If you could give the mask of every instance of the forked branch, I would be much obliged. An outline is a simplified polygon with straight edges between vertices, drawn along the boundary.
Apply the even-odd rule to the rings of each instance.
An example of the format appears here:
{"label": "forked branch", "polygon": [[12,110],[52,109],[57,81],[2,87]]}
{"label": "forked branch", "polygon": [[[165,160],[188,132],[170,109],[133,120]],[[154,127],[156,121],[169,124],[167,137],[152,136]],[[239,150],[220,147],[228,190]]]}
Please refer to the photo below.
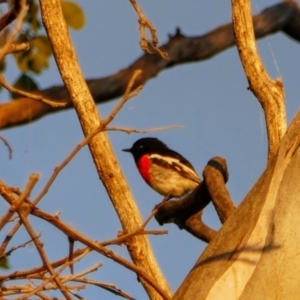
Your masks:
{"label": "forked branch", "polygon": [[286,116],[284,94],[283,84],[280,78],[273,80],[269,77],[257,50],[251,11],[251,4],[249,0],[232,0],[232,15],[234,32],[237,46],[242,64],[249,83],[249,88],[254,94],[260,103],[264,111],[268,138],[268,162],[276,154],[282,137],[286,130]]}

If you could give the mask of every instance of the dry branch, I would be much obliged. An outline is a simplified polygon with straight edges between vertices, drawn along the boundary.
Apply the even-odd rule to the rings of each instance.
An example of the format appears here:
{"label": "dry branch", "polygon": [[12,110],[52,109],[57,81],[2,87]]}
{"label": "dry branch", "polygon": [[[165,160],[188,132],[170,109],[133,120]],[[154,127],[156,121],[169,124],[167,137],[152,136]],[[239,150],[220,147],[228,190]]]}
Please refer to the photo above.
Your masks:
{"label": "dry branch", "polygon": [[261,60],[257,50],[251,14],[251,5],[249,0],[232,0],[232,14],[233,24],[237,47],[244,70],[249,83],[249,87],[260,103],[264,111],[268,138],[268,161],[276,154],[281,139],[286,129],[286,117],[284,93],[282,81],[281,79],[272,80],[268,75]]}
{"label": "dry branch", "polygon": [[170,299],[164,290],[145,270],[144,266],[139,266],[135,265],[127,260],[123,258],[109,249],[94,241],[87,237],[83,234],[72,228],[67,224],[61,220],[38,209],[34,209],[31,214],[42,219],[50,223],[60,230],[68,236],[77,241],[79,241],[85,245],[86,245],[95,251],[117,262],[126,268],[133,271],[138,275],[140,279],[145,281],[158,292],[161,298],[168,300]]}
{"label": "dry branch", "polygon": [[268,165],[266,169],[242,202],[209,244],[172,298],[176,300],[193,300],[195,294],[199,300],[218,298],[217,295],[225,295],[229,299],[293,299],[300,287],[299,280],[299,272],[300,258],[297,254],[299,250],[300,231],[298,230],[299,202],[300,187],[299,182],[300,156],[300,112],[298,112],[281,141],[278,153]]}
{"label": "dry branch", "polygon": [[40,101],[51,106],[55,108],[62,107],[64,107],[68,104],[66,103],[61,103],[56,101],[52,101],[44,98],[42,96],[24,91],[18,89],[14,87],[9,84],[8,83],[2,75],[0,75],[0,84],[11,93],[17,94],[21,96],[29,98],[35,100]]}
{"label": "dry branch", "polygon": [[[132,5],[139,17],[139,21],[140,41],[139,43],[142,49],[143,50],[149,53],[153,53],[157,52],[163,58],[168,60],[168,56],[166,52],[159,48],[157,46],[159,42],[156,34],[156,30],[154,26],[150,20],[146,17],[143,11],[139,5],[136,0],[130,0],[130,1]],[[148,28],[151,34],[151,43],[148,42],[147,37],[146,31]]]}
{"label": "dry branch", "polygon": [[80,150],[84,147],[99,133],[105,130],[107,125],[112,121],[123,106],[128,100],[137,95],[140,90],[141,90],[141,86],[136,89],[137,90],[131,91],[132,87],[135,81],[141,74],[141,70],[136,70],[133,75],[128,84],[128,86],[123,97],[122,98],[113,109],[109,115],[102,121],[101,121],[99,126],[94,130],[87,135],[84,140],[79,143],[63,161],[62,163],[55,167],[53,172],[49,179],[42,190],[33,202],[33,204],[35,207],[48,191],[60,172],[66,165],[70,163],[70,162]]}
{"label": "dry branch", "polygon": [[0,52],[0,61],[2,61],[4,55],[5,55],[10,52],[11,52],[11,46],[12,42],[17,35],[20,31],[23,23],[23,20],[27,11],[27,5],[26,0],[18,0],[13,4],[15,4],[13,10],[7,14],[7,19],[4,15],[4,18],[1,23],[1,18],[0,20],[2,29],[15,19],[17,19],[16,25],[14,29],[8,36],[5,41],[5,44],[1,47]]}
{"label": "dry branch", "polygon": [[182,199],[164,202],[157,207],[155,217],[160,225],[167,223],[175,223],[180,229],[184,229],[196,237],[206,242],[210,242],[216,234],[215,231],[204,224],[201,219],[203,209],[212,201],[215,207],[221,221],[223,224],[234,211],[235,208],[228,191],[225,185],[228,179],[228,173],[226,160],[220,157],[214,157],[208,162],[203,171],[204,179],[194,191]]}
{"label": "dry branch", "polygon": [[[201,61],[206,60],[235,45],[235,41],[232,28],[232,23],[228,23],[213,30],[201,36],[195,37],[187,37],[181,34],[179,30],[168,42],[161,47],[169,54],[169,60],[165,60],[156,54],[144,54],[129,66],[107,77],[95,79],[89,79],[86,81],[93,98],[96,103],[102,103],[123,95],[128,83],[128,80],[136,69],[142,69],[143,73],[142,77],[136,82],[136,86],[143,85],[150,79],[157,76],[160,72],[168,68],[181,64]],[[296,2],[292,1],[285,1],[265,9],[262,13],[253,17],[253,23],[256,39],[281,31],[297,41],[300,41],[300,11]],[[30,122],[51,113],[60,111],[66,108],[53,108],[45,104],[37,102],[27,98],[20,98],[10,102],[0,104],[0,128],[6,128]],[[45,98],[59,102],[68,102],[67,108],[73,107],[72,103],[64,86],[55,86],[38,92]]]}
{"label": "dry branch", "polygon": [[7,148],[9,153],[9,159],[12,159],[12,156],[13,150],[9,143],[4,137],[0,135],[0,139],[4,144]]}
{"label": "dry branch", "polygon": [[215,157],[208,162],[203,172],[204,181],[209,193],[220,220],[222,224],[228,219],[230,215],[234,212],[235,208],[234,204],[230,196],[225,184],[228,181],[229,177],[227,166],[225,159],[221,157]]}
{"label": "dry branch", "polygon": [[[61,8],[61,1],[57,0],[40,1],[41,10],[43,23],[47,32],[62,79],[67,89],[81,124],[83,131],[86,136],[93,132],[101,123],[99,115],[83,76],[77,61],[77,57],[70,39]],[[106,189],[108,195],[113,204],[125,232],[131,232],[138,228],[142,222],[140,214],[131,194],[129,187],[125,179],[119,166],[107,136],[104,132],[101,132],[90,141],[89,146],[92,157],[99,176]],[[127,246],[130,255],[132,259],[137,266],[142,266],[145,271],[152,281],[150,283],[143,275],[140,279],[143,286],[151,299],[166,298],[170,296],[170,289],[157,264],[149,243],[147,237],[143,236],[135,236],[130,241]],[[74,236],[68,236],[76,240]],[[141,68],[136,68],[134,71]]]}
{"label": "dry branch", "polygon": [[[39,291],[50,281],[53,279],[63,292],[65,292],[64,286],[62,284],[58,275],[63,269],[77,260],[83,255],[93,250],[118,263],[128,269],[136,273],[140,279],[146,282],[157,292],[158,298],[168,300],[170,299],[168,295],[156,280],[146,272],[144,266],[140,267],[129,261],[107,248],[103,246],[106,243],[98,243],[73,228],[61,220],[55,215],[54,216],[33,207],[32,203],[27,198],[20,209],[20,217],[27,230],[35,243],[43,262],[43,268],[35,268],[26,272],[15,272],[9,276],[0,276],[0,282],[13,279],[28,278],[34,277],[34,274],[38,273],[40,277],[49,271],[51,276],[46,279],[43,279],[43,283],[34,290],[24,290],[24,293],[28,293],[26,297],[34,292]],[[68,261],[68,258],[52,263],[48,261],[47,256],[41,245],[39,240],[33,229],[25,216],[29,213],[53,225],[67,236],[71,238],[75,241],[79,241],[87,247],[74,252],[73,257],[73,261]],[[12,206],[16,201],[15,197],[4,183],[0,181],[0,195]],[[60,271],[54,272],[54,268],[55,268],[63,264]],[[127,238],[127,244],[131,243]],[[131,241],[135,238],[131,236]]]}
{"label": "dry branch", "polygon": [[14,21],[20,13],[22,8],[22,1],[24,0],[15,0],[14,3],[14,4],[11,9],[0,18],[0,32],[6,27]]}

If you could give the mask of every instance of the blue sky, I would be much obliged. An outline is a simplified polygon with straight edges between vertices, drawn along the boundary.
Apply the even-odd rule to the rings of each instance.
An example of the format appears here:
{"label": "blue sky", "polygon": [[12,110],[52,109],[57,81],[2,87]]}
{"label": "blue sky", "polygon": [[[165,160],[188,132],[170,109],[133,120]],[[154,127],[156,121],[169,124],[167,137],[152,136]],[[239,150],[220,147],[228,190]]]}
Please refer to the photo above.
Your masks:
{"label": "blue sky", "polygon": [[[192,163],[199,174],[209,159],[217,155],[226,158],[230,174],[228,188],[234,201],[238,205],[263,171],[266,163],[267,146],[263,112],[257,100],[247,89],[248,85],[235,48],[231,48],[209,60],[175,67],[164,71],[147,83],[138,97],[130,100],[114,120],[112,125],[144,129],[175,124],[186,126],[183,128],[144,135],[158,137],[173,149],[181,153]],[[7,149],[0,143],[0,178],[9,185],[24,188],[31,172],[41,173],[41,179],[32,193],[37,195],[54,169],[83,138],[75,112],[69,110],[47,116],[31,124],[1,131],[1,135],[7,139],[13,148],[13,160],[8,160]],[[138,26],[136,14],[128,1],[80,1],[88,19],[85,28],[79,32],[70,31],[84,75],[88,78],[107,76],[129,65],[142,54],[138,41]],[[82,232],[99,241],[114,237],[121,228],[112,206],[96,173],[89,151],[85,147],[61,173],[38,207],[51,213],[62,212],[60,217]],[[174,34],[176,27],[180,27],[183,33],[189,36],[201,35],[231,20],[230,1],[198,1],[194,0],[152,1],[138,1],[155,26],[161,43],[168,41],[168,34]],[[169,235],[149,237],[158,261],[174,292],[205,247],[204,243],[172,224],[161,227],[153,219],[148,226],[149,229],[169,229]],[[299,45],[281,32],[258,41],[259,52],[270,75],[274,79],[281,76],[285,87],[288,122],[292,119],[299,107],[299,83],[300,71],[298,61]],[[120,150],[128,147],[143,135],[108,132],[119,161],[144,218],[162,198],[144,183],[137,172],[132,157]],[[81,271],[100,261],[105,265],[89,277],[116,285],[138,299],[147,299],[145,293],[136,279],[136,275],[99,255],[93,254],[75,266],[75,271]],[[65,237],[37,219],[31,218],[37,232],[42,232],[42,239],[51,259],[57,259],[68,253],[68,243]],[[10,257],[11,268],[28,268],[41,262],[34,246],[29,246]],[[37,78],[41,88],[62,84],[53,58],[50,69]],[[80,294],[89,299],[101,298],[116,299],[114,295],[100,289],[92,288]],[[204,219],[211,227],[218,229],[220,224],[213,208],[209,206],[206,210]],[[253,12],[257,13],[277,1],[253,1]],[[12,83],[19,74],[11,60],[5,77]],[[97,107],[104,118],[116,104],[115,100]],[[29,240],[23,229],[16,236],[11,246]],[[116,245],[113,250],[127,257],[126,250]],[[4,92],[0,95],[0,102],[8,101],[8,94]],[[3,213],[7,206],[1,201],[0,208]],[[1,240],[6,233],[5,228],[0,236]]]}

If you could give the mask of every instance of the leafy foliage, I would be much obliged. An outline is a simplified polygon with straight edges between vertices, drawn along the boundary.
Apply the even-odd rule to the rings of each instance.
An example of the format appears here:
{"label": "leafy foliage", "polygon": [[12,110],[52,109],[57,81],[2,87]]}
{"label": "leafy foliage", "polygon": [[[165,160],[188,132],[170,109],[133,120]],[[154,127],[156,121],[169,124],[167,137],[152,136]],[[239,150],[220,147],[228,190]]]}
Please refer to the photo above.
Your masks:
{"label": "leafy foliage", "polygon": [[62,6],[63,14],[67,24],[72,28],[75,30],[79,30],[82,29],[85,24],[85,17],[83,12],[81,8],[75,3],[68,1],[62,1]]}
{"label": "leafy foliage", "polygon": [[0,261],[0,269],[7,269],[11,268],[9,266],[9,262],[7,258],[1,258]]}
{"label": "leafy foliage", "polygon": [[[49,67],[49,60],[52,55],[52,49],[47,37],[44,33],[39,11],[39,6],[37,0],[29,1],[29,7],[24,22],[22,31],[18,38],[15,42],[17,43],[28,42],[30,46],[29,50],[13,54],[17,67],[22,73],[18,78],[14,84],[15,87],[29,91],[38,88],[37,84],[31,75],[28,75],[29,72],[39,75],[46,69]],[[85,24],[85,16],[83,11],[79,5],[73,2],[62,0],[62,6],[63,12],[67,25],[76,30],[82,29]],[[1,65],[2,72],[5,68],[5,61],[3,61]]]}
{"label": "leafy foliage", "polygon": [[31,71],[34,73],[39,74],[41,73],[43,69],[48,68],[49,64],[49,59],[52,54],[51,47],[47,37],[43,35],[41,35],[33,38],[29,41],[30,45],[30,49],[27,51],[21,52],[14,54],[15,59],[20,70],[24,73]]}
{"label": "leafy foliage", "polygon": [[[14,87],[21,90],[30,92],[38,89],[38,85],[37,84],[32,77],[28,76],[29,75],[22,73],[24,74],[21,74],[14,84]],[[19,97],[19,95],[12,93],[11,94],[12,98],[14,99]]]}

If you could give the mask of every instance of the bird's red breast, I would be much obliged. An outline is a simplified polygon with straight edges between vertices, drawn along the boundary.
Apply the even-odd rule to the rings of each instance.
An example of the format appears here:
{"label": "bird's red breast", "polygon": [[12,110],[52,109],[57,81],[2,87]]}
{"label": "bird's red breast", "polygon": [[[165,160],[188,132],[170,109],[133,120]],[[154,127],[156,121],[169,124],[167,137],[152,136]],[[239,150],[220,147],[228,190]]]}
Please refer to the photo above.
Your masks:
{"label": "bird's red breast", "polygon": [[150,184],[150,179],[151,181],[150,174],[150,169],[151,161],[148,156],[149,155],[144,155],[140,157],[140,158],[137,162],[137,167],[141,175],[145,181],[149,184]]}

